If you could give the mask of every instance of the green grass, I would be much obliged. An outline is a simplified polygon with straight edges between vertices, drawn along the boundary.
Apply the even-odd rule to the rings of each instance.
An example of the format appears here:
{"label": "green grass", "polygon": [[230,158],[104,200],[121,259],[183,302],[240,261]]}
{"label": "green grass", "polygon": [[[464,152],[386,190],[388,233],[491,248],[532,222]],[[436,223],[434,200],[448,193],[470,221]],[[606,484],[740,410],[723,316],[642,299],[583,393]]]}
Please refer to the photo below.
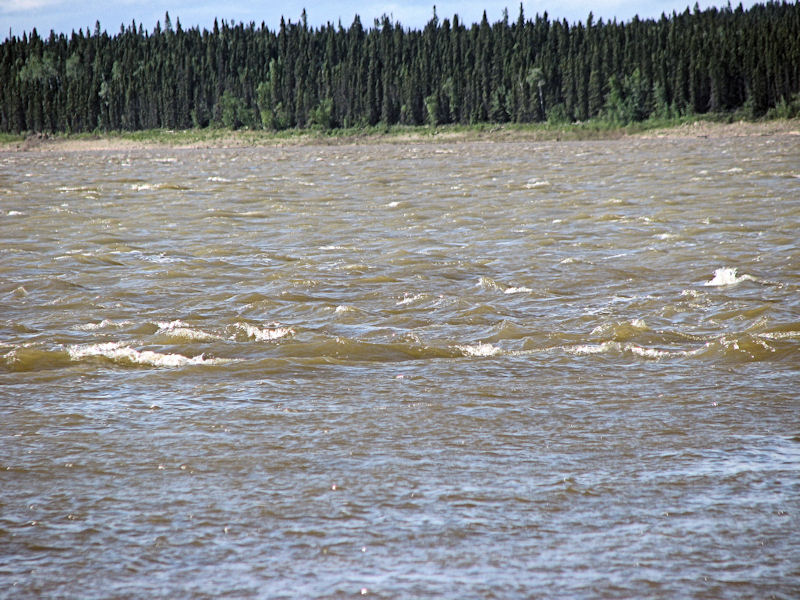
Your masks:
{"label": "green grass", "polygon": [[667,128],[698,120],[688,117],[676,119],[662,119],[622,125],[599,119],[595,119],[581,123],[566,123],[560,124],[546,123],[521,124],[517,123],[495,124],[488,123],[472,124],[453,124],[432,126],[382,125],[329,129],[309,128],[305,129],[265,130],[230,129],[213,127],[199,129],[177,130],[156,129],[130,132],[105,132],[102,136],[149,144],[177,146],[202,145],[216,145],[230,141],[240,146],[291,143],[342,143],[364,141],[391,142],[411,139],[430,140],[464,139],[469,140],[515,138],[523,138],[546,141],[567,140],[612,139],[653,129]]}
{"label": "green grass", "polygon": [[[410,141],[455,141],[508,140],[551,141],[608,140],[655,130],[666,130],[695,123],[730,123],[742,120],[742,114],[693,115],[669,118],[651,118],[645,121],[623,124],[604,119],[596,119],[575,123],[558,123],[454,124],[431,126],[384,125],[364,126],[332,129],[310,128],[306,129],[266,130],[231,129],[214,127],[179,130],[154,129],[135,131],[115,131],[72,134],[60,133],[48,136],[49,139],[74,141],[98,139],[122,140],[149,145],[161,145],[173,147],[190,146],[256,146],[289,144],[398,143]],[[25,141],[26,135],[0,134],[0,144],[9,145]]]}
{"label": "green grass", "polygon": [[23,141],[25,136],[18,134],[4,133],[0,132],[0,144],[10,144]]}

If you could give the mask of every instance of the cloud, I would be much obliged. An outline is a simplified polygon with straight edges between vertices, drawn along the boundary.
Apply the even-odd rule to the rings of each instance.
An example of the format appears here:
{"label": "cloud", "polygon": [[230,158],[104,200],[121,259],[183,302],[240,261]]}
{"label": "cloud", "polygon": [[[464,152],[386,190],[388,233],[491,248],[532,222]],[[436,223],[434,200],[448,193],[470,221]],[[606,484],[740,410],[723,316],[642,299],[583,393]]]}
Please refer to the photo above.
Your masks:
{"label": "cloud", "polygon": [[8,14],[21,13],[25,13],[31,11],[35,11],[67,4],[64,0],[3,0],[0,4],[0,12]]}

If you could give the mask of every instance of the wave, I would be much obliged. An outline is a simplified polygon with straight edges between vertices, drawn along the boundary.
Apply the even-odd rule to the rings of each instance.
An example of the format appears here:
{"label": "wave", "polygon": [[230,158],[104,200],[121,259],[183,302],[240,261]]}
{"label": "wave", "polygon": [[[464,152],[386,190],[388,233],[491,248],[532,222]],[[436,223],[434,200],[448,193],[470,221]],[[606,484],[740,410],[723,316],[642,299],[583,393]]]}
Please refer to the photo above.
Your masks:
{"label": "wave", "polygon": [[114,321],[107,319],[105,319],[100,322],[91,322],[80,325],[77,325],[73,328],[80,331],[96,331],[104,329],[118,329],[130,326],[134,324],[133,322],[128,320]]}
{"label": "wave", "polygon": [[191,189],[181,184],[163,183],[135,183],[130,185],[130,189],[135,192],[150,191],[172,190],[183,191]]}
{"label": "wave", "polygon": [[43,371],[53,369],[59,369],[69,366],[72,362],[68,354],[62,350],[56,350],[46,349],[36,345],[30,344],[22,344],[12,349],[0,357],[5,366],[8,371],[17,372]]}
{"label": "wave", "polygon": [[668,350],[659,348],[647,347],[631,343],[625,343],[617,341],[606,341],[601,343],[591,344],[581,344],[570,346],[564,346],[563,350],[569,354],[581,356],[600,354],[630,354],[641,358],[652,359],[658,359],[695,356],[700,353],[703,349],[685,350]]}
{"label": "wave", "polygon": [[723,267],[715,270],[713,278],[704,284],[706,286],[717,286],[717,287],[734,285],[742,282],[743,281],[755,281],[755,278],[749,275],[737,276],[737,268]]}
{"label": "wave", "polygon": [[406,293],[403,298],[395,303],[396,306],[400,306],[412,304],[427,297],[427,295],[422,293],[418,294],[413,294],[413,295]]}
{"label": "wave", "polygon": [[480,343],[473,345],[459,345],[455,347],[462,352],[463,352],[464,356],[477,357],[484,357],[495,356],[502,353],[502,350],[490,343]]}
{"label": "wave", "polygon": [[533,178],[526,182],[524,187],[527,189],[542,189],[551,187],[551,183],[546,180],[540,180]]}
{"label": "wave", "polygon": [[276,347],[276,351],[285,359],[310,359],[320,364],[341,363],[387,363],[414,360],[447,359],[464,357],[465,353],[456,346],[440,346],[408,341],[386,342],[370,342],[341,336],[333,338],[325,338],[302,343],[292,343]]}
{"label": "wave", "polygon": [[106,359],[119,364],[143,365],[159,367],[181,367],[193,365],[214,365],[225,364],[233,361],[233,359],[213,358],[207,358],[202,354],[192,357],[188,357],[180,354],[170,353],[161,353],[149,350],[138,350],[119,342],[106,342],[97,344],[72,345],[67,348],[67,352],[71,360],[78,361],[89,358],[97,358]]}
{"label": "wave", "polygon": [[155,324],[159,327],[159,333],[170,339],[202,342],[203,341],[213,341],[221,339],[220,336],[208,333],[191,327],[187,324],[179,320],[168,322],[159,322]]}
{"label": "wave", "polygon": [[267,341],[274,341],[285,337],[294,335],[294,330],[289,327],[283,327],[276,323],[269,327],[260,327],[249,324],[245,322],[238,322],[233,325],[234,331],[233,339],[237,339],[243,335],[245,338],[260,342]]}
{"label": "wave", "polygon": [[649,332],[650,330],[645,321],[639,318],[626,321],[607,322],[597,326],[592,331],[590,335],[600,337],[609,338],[609,341],[627,341],[645,332]]}

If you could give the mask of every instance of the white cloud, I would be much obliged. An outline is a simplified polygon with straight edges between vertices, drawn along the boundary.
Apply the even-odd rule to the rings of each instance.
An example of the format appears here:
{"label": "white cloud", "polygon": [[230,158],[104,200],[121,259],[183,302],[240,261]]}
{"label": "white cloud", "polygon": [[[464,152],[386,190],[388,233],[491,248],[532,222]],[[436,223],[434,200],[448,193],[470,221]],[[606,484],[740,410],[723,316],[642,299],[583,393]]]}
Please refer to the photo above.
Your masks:
{"label": "white cloud", "polygon": [[0,12],[9,14],[16,13],[23,13],[31,11],[44,9],[67,4],[64,0],[2,0],[0,3]]}

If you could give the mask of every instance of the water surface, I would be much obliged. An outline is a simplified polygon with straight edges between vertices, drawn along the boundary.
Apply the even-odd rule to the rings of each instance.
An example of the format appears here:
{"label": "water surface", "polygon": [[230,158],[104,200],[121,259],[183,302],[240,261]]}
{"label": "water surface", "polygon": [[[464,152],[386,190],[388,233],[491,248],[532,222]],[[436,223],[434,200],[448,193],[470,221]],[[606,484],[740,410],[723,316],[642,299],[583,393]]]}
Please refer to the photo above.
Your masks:
{"label": "water surface", "polygon": [[796,598],[800,593],[800,352],[800,136],[564,143],[474,143],[2,154],[0,162],[0,597],[336,598],[363,595],[382,598],[632,598]]}

